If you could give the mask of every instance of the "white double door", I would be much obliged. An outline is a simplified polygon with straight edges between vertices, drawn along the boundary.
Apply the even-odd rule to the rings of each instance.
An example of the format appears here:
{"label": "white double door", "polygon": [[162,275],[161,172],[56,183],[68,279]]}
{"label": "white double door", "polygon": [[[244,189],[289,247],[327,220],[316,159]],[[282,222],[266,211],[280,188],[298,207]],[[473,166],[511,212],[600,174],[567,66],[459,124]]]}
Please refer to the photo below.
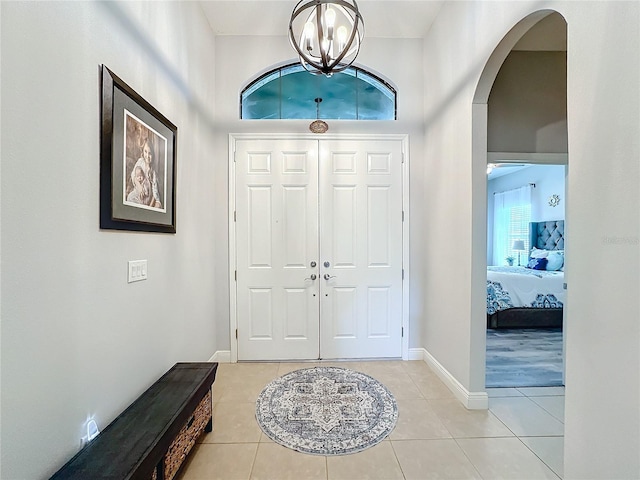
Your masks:
{"label": "white double door", "polygon": [[365,358],[401,357],[402,351],[402,290],[403,286],[402,197],[402,142],[398,140],[366,140],[266,139],[268,140],[237,140],[235,158],[236,198],[236,280],[237,350],[239,360],[263,360]]}

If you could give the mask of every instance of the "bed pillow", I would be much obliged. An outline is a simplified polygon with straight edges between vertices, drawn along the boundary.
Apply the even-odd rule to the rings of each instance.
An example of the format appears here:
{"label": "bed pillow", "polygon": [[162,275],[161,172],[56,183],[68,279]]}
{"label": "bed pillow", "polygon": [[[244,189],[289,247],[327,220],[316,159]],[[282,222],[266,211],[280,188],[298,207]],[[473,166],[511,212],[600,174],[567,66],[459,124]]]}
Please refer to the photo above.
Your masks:
{"label": "bed pillow", "polygon": [[551,271],[556,271],[560,270],[563,266],[564,262],[564,257],[563,253],[551,251],[546,258],[547,260],[546,270]]}
{"label": "bed pillow", "polygon": [[542,249],[536,248],[538,247],[533,247],[530,252],[529,257],[532,258],[547,258],[549,254],[554,253],[559,253],[563,255],[564,255],[564,249],[550,250]]}
{"label": "bed pillow", "polygon": [[547,258],[550,252],[549,250],[539,249],[535,247],[531,250],[529,257],[530,258]]}
{"label": "bed pillow", "polygon": [[540,270],[545,270],[546,268],[547,262],[547,258],[531,258],[528,263],[527,268],[531,269]]}

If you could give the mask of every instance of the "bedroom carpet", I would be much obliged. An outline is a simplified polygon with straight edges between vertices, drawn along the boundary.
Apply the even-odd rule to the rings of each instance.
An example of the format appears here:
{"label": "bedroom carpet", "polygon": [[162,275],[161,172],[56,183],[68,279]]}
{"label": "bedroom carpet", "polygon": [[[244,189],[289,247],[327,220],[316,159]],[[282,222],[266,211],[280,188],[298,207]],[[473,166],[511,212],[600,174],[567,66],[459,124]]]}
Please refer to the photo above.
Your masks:
{"label": "bedroom carpet", "polygon": [[563,385],[562,372],[562,331],[558,329],[509,329],[497,330],[487,329],[486,358],[486,388],[507,387],[527,387],[558,386]]}

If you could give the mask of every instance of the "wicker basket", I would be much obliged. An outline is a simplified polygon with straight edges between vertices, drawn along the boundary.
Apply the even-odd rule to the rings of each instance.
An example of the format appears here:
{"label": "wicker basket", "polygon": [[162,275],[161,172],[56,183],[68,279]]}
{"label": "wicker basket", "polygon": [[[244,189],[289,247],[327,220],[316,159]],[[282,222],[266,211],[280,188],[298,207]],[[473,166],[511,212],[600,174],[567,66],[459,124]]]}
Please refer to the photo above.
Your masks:
{"label": "wicker basket", "polygon": [[197,439],[204,430],[207,424],[212,419],[212,402],[211,389],[205,396],[196,408],[193,415],[181,430],[169,447],[163,462],[164,470],[163,478],[166,480],[172,480],[194,445]]}

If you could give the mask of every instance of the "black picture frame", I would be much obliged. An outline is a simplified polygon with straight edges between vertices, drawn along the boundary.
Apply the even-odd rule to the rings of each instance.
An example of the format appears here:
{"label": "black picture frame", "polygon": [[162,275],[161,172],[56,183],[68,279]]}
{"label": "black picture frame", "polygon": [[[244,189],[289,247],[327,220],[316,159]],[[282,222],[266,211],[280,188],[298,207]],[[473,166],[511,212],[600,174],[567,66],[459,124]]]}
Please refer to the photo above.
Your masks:
{"label": "black picture frame", "polygon": [[103,64],[101,70],[101,87],[100,184],[100,228],[119,230],[166,233],[176,233],[176,171],[177,127]]}

